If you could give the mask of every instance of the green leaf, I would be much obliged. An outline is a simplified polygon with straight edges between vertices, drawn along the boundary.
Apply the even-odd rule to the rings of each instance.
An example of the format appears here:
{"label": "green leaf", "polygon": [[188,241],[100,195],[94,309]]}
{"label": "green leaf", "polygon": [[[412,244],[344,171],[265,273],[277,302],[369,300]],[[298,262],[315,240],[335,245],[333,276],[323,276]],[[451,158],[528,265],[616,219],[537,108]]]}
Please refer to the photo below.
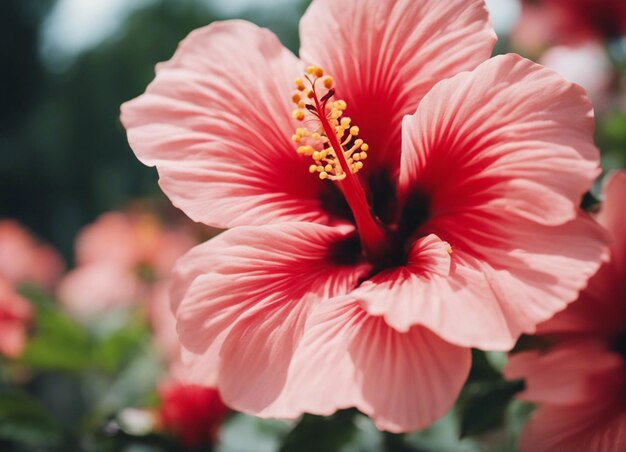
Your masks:
{"label": "green leaf", "polygon": [[503,425],[505,412],[514,395],[523,388],[523,382],[511,382],[502,380],[500,381],[494,381],[475,383],[470,383],[465,387],[463,400],[460,404],[461,416],[461,437],[482,434],[500,427]]}
{"label": "green leaf", "polygon": [[107,372],[114,372],[118,371],[142,350],[147,339],[150,335],[146,325],[142,322],[132,322],[122,328],[112,332],[96,344],[93,354],[96,366]]}
{"label": "green leaf", "polygon": [[286,437],[280,452],[311,452],[326,451],[328,452],[339,451],[347,444],[351,441],[356,431],[354,423],[354,417],[357,410],[345,410],[328,417],[305,415],[298,424]]}
{"label": "green leaf", "polygon": [[40,301],[38,303],[35,325],[35,332],[33,338],[29,341],[20,361],[25,365],[38,370],[73,371],[81,371],[89,364],[91,353],[91,342],[87,333],[84,328],[58,309],[54,304]]}
{"label": "green leaf", "polygon": [[0,438],[23,445],[32,446],[53,446],[60,443],[63,437],[62,431],[59,425],[51,415],[34,399],[25,393],[14,391],[1,391],[0,396]]}
{"label": "green leaf", "polygon": [[492,366],[485,352],[473,349],[472,352],[472,365],[468,379],[471,381],[497,381],[502,380],[500,373]]}

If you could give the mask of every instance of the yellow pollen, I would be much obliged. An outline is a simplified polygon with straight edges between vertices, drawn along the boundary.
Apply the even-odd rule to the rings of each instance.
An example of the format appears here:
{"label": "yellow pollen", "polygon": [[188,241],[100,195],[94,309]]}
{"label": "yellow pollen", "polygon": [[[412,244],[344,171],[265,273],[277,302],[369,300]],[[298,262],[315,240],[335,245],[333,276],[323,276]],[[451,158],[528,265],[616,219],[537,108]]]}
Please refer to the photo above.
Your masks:
{"label": "yellow pollen", "polygon": [[[346,171],[356,173],[364,167],[363,160],[367,159],[368,144],[358,137],[360,130],[358,126],[352,124],[351,118],[343,116],[348,107],[346,102],[341,99],[334,99],[334,82],[333,78],[325,74],[322,68],[315,66],[308,66],[304,77],[295,81],[296,92],[292,95],[292,100],[298,107],[293,113],[293,117],[307,126],[298,128],[292,138],[294,142],[299,144],[298,153],[312,158],[313,162],[309,167],[309,172],[313,174],[317,173],[319,178],[323,180],[341,181],[347,177]],[[328,130],[334,130],[335,137],[326,135]],[[342,155],[337,155],[340,146]]]}
{"label": "yellow pollen", "polygon": [[305,114],[303,110],[297,109],[295,110],[294,110],[292,114],[293,118],[299,120],[297,121],[301,121],[304,120],[305,116]]}

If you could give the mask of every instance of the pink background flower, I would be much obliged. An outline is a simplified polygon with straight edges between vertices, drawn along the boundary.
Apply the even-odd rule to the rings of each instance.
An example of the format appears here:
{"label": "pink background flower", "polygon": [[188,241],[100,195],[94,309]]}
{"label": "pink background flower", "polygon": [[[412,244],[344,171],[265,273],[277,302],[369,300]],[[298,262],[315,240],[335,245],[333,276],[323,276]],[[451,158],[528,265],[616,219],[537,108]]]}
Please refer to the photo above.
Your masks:
{"label": "pink background flower", "polygon": [[139,210],[132,213],[112,212],[104,214],[80,233],[76,241],[76,261],[77,267],[66,275],[58,289],[59,298],[69,310],[82,317],[90,318],[107,310],[128,306],[146,300],[150,295],[152,283],[167,278],[175,261],[179,257],[195,243],[192,234],[183,229],[166,229],[155,215]]}
{"label": "pink background flower", "polygon": [[597,220],[607,228],[612,237],[611,258],[590,281],[589,286],[575,303],[538,327],[538,333],[554,345],[545,353],[534,351],[521,352],[512,356],[505,373],[509,379],[525,378],[526,390],[519,396],[524,400],[539,403],[539,408],[526,426],[521,443],[522,451],[614,451],[626,449],[626,366],[624,344],[626,333],[626,287],[623,282],[626,275],[626,205],[623,200],[626,195],[626,170],[611,175],[605,189],[605,200]]}
{"label": "pink background flower", "polygon": [[11,285],[7,281],[0,278],[0,354],[13,358],[19,356],[22,352],[26,342],[27,330],[33,315],[32,310],[28,301],[14,291]]}
{"label": "pink background flower", "polygon": [[220,425],[228,413],[228,409],[223,403],[216,389],[197,386],[187,386],[172,382],[162,384],[159,389],[161,401],[158,411],[158,417],[161,428],[179,438],[184,446],[190,450],[199,450],[215,443]]}
{"label": "pink background flower", "polygon": [[59,279],[64,269],[64,265],[60,256],[53,248],[48,245],[42,244],[35,239],[30,232],[13,220],[0,220],[0,276],[17,286],[26,283],[32,283],[37,284],[46,289],[51,289]]}

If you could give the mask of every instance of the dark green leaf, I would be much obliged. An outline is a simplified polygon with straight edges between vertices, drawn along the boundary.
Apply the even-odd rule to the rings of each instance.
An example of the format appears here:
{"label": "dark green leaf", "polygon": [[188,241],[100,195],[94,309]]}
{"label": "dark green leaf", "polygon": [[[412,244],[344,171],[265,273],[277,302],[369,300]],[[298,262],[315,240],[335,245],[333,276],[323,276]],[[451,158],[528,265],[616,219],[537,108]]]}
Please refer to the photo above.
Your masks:
{"label": "dark green leaf", "polygon": [[288,434],[281,449],[282,452],[315,452],[322,451],[329,452],[340,451],[343,446],[350,442],[356,432],[353,420],[356,413],[355,409],[337,412],[334,416],[326,417],[309,415],[305,415],[295,428]]}
{"label": "dark green leaf", "polygon": [[62,440],[63,434],[58,424],[51,415],[47,413],[37,401],[24,393],[15,391],[2,391],[0,395],[0,435],[1,439],[28,446],[52,446],[57,444]]}
{"label": "dark green leaf", "polygon": [[502,379],[500,373],[491,365],[484,352],[477,350],[472,350],[472,365],[469,377],[468,376],[469,381],[498,381]]}
{"label": "dark green leaf", "polygon": [[480,434],[484,433],[502,426],[504,419],[504,415],[508,405],[516,393],[523,389],[523,382],[509,382],[504,380],[496,382],[469,383],[465,388],[462,402],[460,403],[461,417],[461,436],[463,437]]}

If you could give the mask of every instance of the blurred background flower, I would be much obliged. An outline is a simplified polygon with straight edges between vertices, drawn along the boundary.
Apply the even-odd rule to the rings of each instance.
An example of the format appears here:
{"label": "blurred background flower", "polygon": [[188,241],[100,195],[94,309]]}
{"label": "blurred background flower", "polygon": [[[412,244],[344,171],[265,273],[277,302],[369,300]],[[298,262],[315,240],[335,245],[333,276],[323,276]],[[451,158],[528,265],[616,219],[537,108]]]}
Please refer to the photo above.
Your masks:
{"label": "blurred background flower", "polygon": [[[298,21],[310,0],[135,0],[5,0],[0,3],[0,201],[0,450],[181,450],[199,448],[227,451],[322,450],[369,451],[441,450],[450,451],[513,450],[532,407],[514,398],[523,384],[503,380],[504,354],[473,352],[473,367],[459,400],[450,413],[427,430],[402,436],[379,432],[368,419],[352,409],[327,417],[305,416],[295,423],[261,420],[226,411],[214,390],[189,387],[180,378],[180,348],[169,306],[168,272],[178,256],[218,232],[191,224],[165,200],[158,187],[156,173],[135,160],[119,120],[119,105],[141,93],[154,76],[154,65],[171,57],[180,40],[194,29],[216,20],[239,17],[271,29],[290,50],[298,51]],[[626,166],[626,78],[625,2],[618,0],[487,0],[499,41],[495,53],[515,51],[550,67],[589,90],[597,115],[596,136],[605,171]],[[600,183],[584,199],[585,208],[598,204]]]}

